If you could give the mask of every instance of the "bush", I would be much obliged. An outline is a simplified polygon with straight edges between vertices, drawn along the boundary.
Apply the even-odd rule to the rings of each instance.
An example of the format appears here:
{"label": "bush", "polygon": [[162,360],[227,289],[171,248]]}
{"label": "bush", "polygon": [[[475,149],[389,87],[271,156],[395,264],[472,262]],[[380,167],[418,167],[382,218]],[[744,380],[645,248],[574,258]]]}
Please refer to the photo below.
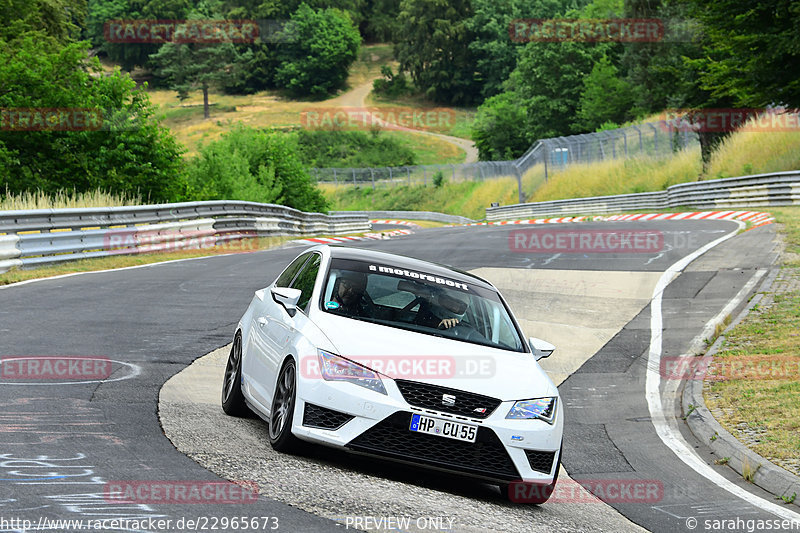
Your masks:
{"label": "bush", "polygon": [[241,200],[269,203],[276,203],[304,211],[319,212],[328,210],[327,203],[297,156],[288,134],[262,131],[238,125],[220,139],[201,149],[199,156],[190,162],[188,172],[188,196],[193,200],[214,200],[218,199]]}
{"label": "bush", "polygon": [[347,14],[337,9],[314,10],[304,3],[296,10],[284,31],[289,41],[281,55],[281,63],[275,75],[276,83],[296,95],[321,98],[343,87],[347,77],[349,67],[356,60],[361,39],[359,32]]}
{"label": "bush", "polygon": [[441,188],[444,183],[444,177],[442,172],[441,171],[437,171],[433,176],[432,181],[434,187],[437,188]]}
{"label": "bush", "polygon": [[73,132],[45,128],[33,131],[0,130],[0,189],[15,193],[37,190],[49,195],[65,188],[79,193],[97,189],[140,196],[149,201],[171,201],[180,196],[184,190],[182,150],[169,131],[159,125],[148,97],[129,76],[118,71],[105,75],[96,58],[87,58],[88,42],[60,45],[38,32],[29,32],[10,42],[0,41],[0,74],[0,108],[10,110],[32,108],[58,108],[72,111],[64,114],[78,119],[83,116],[80,110],[92,110],[97,126],[86,127],[76,122]]}
{"label": "bush", "polygon": [[401,144],[396,138],[385,136],[378,130],[374,130],[369,133],[358,131],[335,130],[300,130],[297,134],[297,152],[301,162],[310,167],[374,167],[415,165],[417,156],[411,149]]}
{"label": "bush", "polygon": [[408,82],[403,72],[394,73],[389,65],[383,65],[381,68],[381,74],[385,77],[374,80],[373,85],[373,92],[378,95],[393,99],[410,94],[412,92],[412,88]]}

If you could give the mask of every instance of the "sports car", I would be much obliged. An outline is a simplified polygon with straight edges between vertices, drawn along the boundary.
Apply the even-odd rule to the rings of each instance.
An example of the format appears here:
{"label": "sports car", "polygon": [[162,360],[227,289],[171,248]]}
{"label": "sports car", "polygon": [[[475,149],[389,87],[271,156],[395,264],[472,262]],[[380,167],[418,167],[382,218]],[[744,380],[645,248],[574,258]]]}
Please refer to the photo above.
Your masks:
{"label": "sports car", "polygon": [[228,415],[241,416],[253,411],[267,423],[269,442],[277,451],[292,453],[305,441],[472,477],[500,486],[504,494],[522,483],[526,502],[544,503],[552,491],[559,469],[563,429],[563,410],[557,389],[537,362],[552,353],[555,346],[533,337],[526,340],[506,301],[494,286],[478,276],[442,265],[393,254],[348,247],[320,245],[303,252],[267,287],[258,291],[237,326],[224,375],[221,406]]}

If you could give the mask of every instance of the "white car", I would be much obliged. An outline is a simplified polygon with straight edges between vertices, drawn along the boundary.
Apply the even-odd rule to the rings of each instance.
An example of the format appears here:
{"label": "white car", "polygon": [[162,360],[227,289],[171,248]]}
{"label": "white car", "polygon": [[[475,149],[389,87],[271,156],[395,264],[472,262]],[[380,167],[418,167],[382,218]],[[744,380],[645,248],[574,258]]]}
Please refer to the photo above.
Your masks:
{"label": "white car", "polygon": [[251,409],[268,423],[270,444],[280,452],[292,452],[301,440],[474,477],[499,485],[507,495],[511,487],[526,486],[525,497],[511,500],[543,503],[553,490],[560,462],[563,427],[563,410],[557,388],[536,362],[554,351],[552,344],[536,339],[525,339],[505,300],[491,284],[477,276],[433,263],[387,253],[344,247],[321,245],[301,253],[270,286],[258,291],[238,324],[226,368],[222,394],[222,406],[227,415],[245,415]]}

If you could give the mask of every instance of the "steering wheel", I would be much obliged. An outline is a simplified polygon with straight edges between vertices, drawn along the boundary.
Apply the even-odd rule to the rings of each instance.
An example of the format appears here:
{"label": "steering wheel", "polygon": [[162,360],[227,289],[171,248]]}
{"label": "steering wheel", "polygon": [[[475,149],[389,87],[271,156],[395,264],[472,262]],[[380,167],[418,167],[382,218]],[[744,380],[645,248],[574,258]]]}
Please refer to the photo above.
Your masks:
{"label": "steering wheel", "polygon": [[472,341],[486,341],[485,337],[473,328],[461,322],[460,322],[446,331],[452,331],[454,336],[455,337],[461,340]]}

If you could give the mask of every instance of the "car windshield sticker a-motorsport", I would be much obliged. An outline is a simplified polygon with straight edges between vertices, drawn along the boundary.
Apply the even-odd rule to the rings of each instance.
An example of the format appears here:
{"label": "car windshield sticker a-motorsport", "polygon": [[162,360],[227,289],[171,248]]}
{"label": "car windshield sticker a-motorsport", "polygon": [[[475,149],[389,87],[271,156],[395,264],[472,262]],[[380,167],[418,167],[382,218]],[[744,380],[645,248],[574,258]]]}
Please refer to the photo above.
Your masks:
{"label": "car windshield sticker a-motorsport", "polygon": [[338,302],[334,301],[328,301],[325,303],[325,307],[328,309],[336,309],[340,307],[340,305]]}
{"label": "car windshield sticker a-motorsport", "polygon": [[422,281],[426,281],[459,289],[465,291],[469,291],[468,285],[464,283],[455,281],[438,276],[433,276],[425,273],[387,266],[369,264],[369,271],[405,277],[409,279],[413,279]]}

